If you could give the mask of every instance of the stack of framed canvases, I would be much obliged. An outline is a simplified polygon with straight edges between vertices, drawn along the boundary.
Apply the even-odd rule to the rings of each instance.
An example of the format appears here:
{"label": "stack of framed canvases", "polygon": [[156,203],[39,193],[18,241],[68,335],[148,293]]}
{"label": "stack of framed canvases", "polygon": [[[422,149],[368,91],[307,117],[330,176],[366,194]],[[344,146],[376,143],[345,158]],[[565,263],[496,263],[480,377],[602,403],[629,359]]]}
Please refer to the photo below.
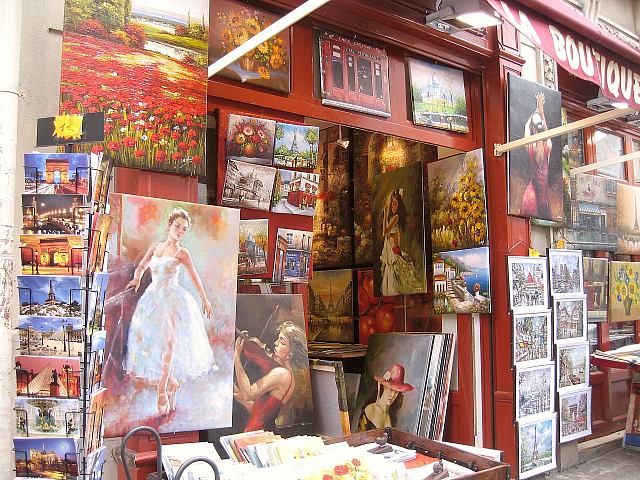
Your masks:
{"label": "stack of framed canvases", "polygon": [[[589,347],[586,335],[586,298],[583,285],[582,252],[575,250],[550,250],[548,254],[548,262],[546,257],[508,257],[508,265],[511,309],[513,321],[513,360],[515,375],[515,417],[518,427],[519,451],[519,478],[528,478],[556,467],[555,444],[577,439],[591,434],[591,391],[588,386],[589,364]],[[558,434],[555,402],[556,390],[558,394],[559,428]],[[555,343],[556,356],[554,361],[552,348]],[[549,309],[549,292],[553,301]]]}

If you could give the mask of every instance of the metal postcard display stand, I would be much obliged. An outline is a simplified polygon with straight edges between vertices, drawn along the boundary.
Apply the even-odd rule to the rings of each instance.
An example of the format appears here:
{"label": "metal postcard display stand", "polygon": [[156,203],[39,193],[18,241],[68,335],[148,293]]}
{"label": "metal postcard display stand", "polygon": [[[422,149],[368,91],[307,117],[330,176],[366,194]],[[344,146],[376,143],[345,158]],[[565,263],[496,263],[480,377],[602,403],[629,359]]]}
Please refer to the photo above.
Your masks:
{"label": "metal postcard display stand", "polygon": [[[96,265],[95,252],[105,252],[108,238],[100,238],[101,233],[93,228],[95,216],[107,213],[106,199],[111,177],[111,160],[102,156],[97,165],[92,165],[90,160],[87,169],[88,191],[82,205],[76,206],[71,213],[73,221],[85,226],[81,229],[82,247],[72,247],[68,253],[68,263],[71,267],[71,278],[76,278],[76,267],[81,267],[78,288],[69,289],[69,304],[79,296],[81,305],[80,332],[69,325],[62,332],[64,356],[60,356],[60,362],[69,361],[59,373],[56,369],[46,373],[46,383],[51,379],[48,392],[30,390],[33,373],[16,367],[18,385],[26,381],[26,385],[17,392],[17,396],[40,397],[48,396],[57,399],[78,399],[79,409],[64,412],[64,437],[75,438],[76,452],[66,452],[63,458],[58,454],[54,471],[62,474],[65,479],[71,477],[86,480],[102,477],[105,449],[103,445],[102,407],[91,412],[91,400],[94,393],[100,393],[100,375],[104,344],[104,324],[102,316],[104,299],[99,286],[94,285],[95,273],[103,270],[103,264]],[[104,112],[83,115],[82,135],[77,140],[61,139],[53,135],[54,117],[38,119],[37,147],[64,145],[65,153],[73,153],[73,144],[104,141]],[[39,476],[36,463],[31,456],[35,450],[30,448],[30,452],[16,450],[16,476]],[[40,274],[37,254],[32,247],[21,247],[21,270],[25,268],[35,278]],[[38,437],[29,428],[29,413],[27,409],[16,408],[18,434],[24,437]],[[30,332],[21,336],[21,349],[32,354]],[[28,307],[29,312],[33,311],[33,297],[30,287],[21,287],[21,291],[28,294]],[[22,205],[23,214],[32,209],[33,222],[32,229],[36,229],[35,207],[28,205]],[[71,352],[71,343],[84,342],[77,356]],[[71,364],[79,359],[79,370],[74,370]],[[78,192],[78,172],[83,167],[76,169],[76,192]],[[43,438],[43,455],[49,455]],[[39,173],[36,168],[36,196]],[[96,257],[103,263],[103,254]],[[49,434],[46,439],[56,439]]]}

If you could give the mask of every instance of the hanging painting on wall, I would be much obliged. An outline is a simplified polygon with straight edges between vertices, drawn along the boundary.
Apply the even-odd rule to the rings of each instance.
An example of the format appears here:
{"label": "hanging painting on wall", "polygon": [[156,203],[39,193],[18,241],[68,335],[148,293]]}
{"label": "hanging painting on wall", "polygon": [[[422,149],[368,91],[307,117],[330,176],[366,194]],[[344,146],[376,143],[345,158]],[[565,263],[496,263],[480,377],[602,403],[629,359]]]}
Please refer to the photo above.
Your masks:
{"label": "hanging painting on wall", "polygon": [[58,194],[88,194],[89,184],[89,158],[88,154],[46,153],[26,153],[24,157],[25,189],[25,193]]}
{"label": "hanging painting on wall", "polygon": [[[239,210],[129,195],[110,194],[109,201],[113,218],[108,269],[110,274],[105,303],[107,339],[102,384],[107,390],[107,403],[110,407],[105,414],[105,437],[121,436],[134,427],[143,424],[152,425],[162,433],[227,426],[231,415],[233,366],[232,362],[238,259]],[[202,399],[215,398],[216,409]]]}
{"label": "hanging painting on wall", "polygon": [[472,249],[433,253],[433,305],[434,313],[491,313],[489,249],[487,246]]}
{"label": "hanging painting on wall", "polygon": [[368,344],[369,337],[376,333],[389,333],[398,330],[404,330],[404,328],[398,328],[404,319],[404,309],[401,305],[396,306],[396,297],[392,296],[379,297],[374,294],[374,275],[372,270],[359,270],[357,273],[357,292],[359,323],[359,330],[358,343]]}
{"label": "hanging painting on wall", "polygon": [[413,163],[437,158],[437,148],[423,143],[414,142],[397,137],[354,129],[352,134],[353,156],[353,176],[354,207],[353,214],[355,233],[354,244],[355,264],[369,264],[373,263],[372,252],[372,208],[373,196],[372,191],[374,179],[379,175]]}
{"label": "hanging painting on wall", "polygon": [[226,144],[226,158],[251,163],[266,165],[271,165],[273,160],[275,133],[275,121],[245,116],[229,114]]}
{"label": "hanging painting on wall", "polygon": [[274,213],[280,213],[310,216],[314,216],[316,208],[318,193],[319,175],[314,173],[309,173],[289,170],[277,169],[271,202],[271,211]]}
{"label": "hanging painting on wall", "polygon": [[228,160],[223,193],[222,196],[222,205],[268,211],[269,209],[276,172],[275,168],[265,166],[246,163],[233,160]]}
{"label": "hanging painting on wall", "polygon": [[588,322],[601,322],[607,320],[609,262],[607,258],[603,258],[583,257],[584,281],[584,289],[587,296],[587,316]]}
{"label": "hanging painting on wall", "polygon": [[546,258],[542,257],[527,257],[507,256],[508,264],[509,292],[510,298],[510,305],[513,313],[534,313],[548,309],[548,288],[547,265]]}
{"label": "hanging painting on wall", "polygon": [[319,33],[320,80],[322,104],[334,106],[380,116],[387,117],[391,116],[390,107],[388,65],[389,61],[385,50],[374,46],[363,43],[332,33],[324,31]]}
{"label": "hanging painting on wall", "polygon": [[549,249],[548,254],[550,273],[550,292],[553,297],[557,298],[574,296],[577,294],[582,294],[584,289],[583,278],[582,251],[579,250]]}
{"label": "hanging painting on wall", "polygon": [[516,414],[516,419],[521,419],[530,416],[554,412],[555,386],[554,375],[555,365],[552,361],[546,364],[537,366],[521,368],[516,368],[516,375],[515,390],[516,404],[515,408]]}
{"label": "hanging painting on wall", "polygon": [[[217,75],[246,83],[284,92],[290,92],[290,53],[291,49],[289,29],[285,29],[221,70]],[[236,0],[221,0],[212,3],[212,29],[210,37],[210,52],[209,63],[213,63],[260,32],[279,19],[281,15],[270,12]]]}
{"label": "hanging painting on wall", "polygon": [[609,322],[631,321],[640,318],[640,262],[633,262],[611,261],[609,269]]}
{"label": "hanging painting on wall", "polygon": [[591,387],[587,389],[562,395],[559,396],[559,417],[560,425],[559,429],[560,433],[558,442],[563,443],[587,436],[591,434]]}
{"label": "hanging painting on wall", "polygon": [[309,285],[308,292],[309,317],[308,335],[310,341],[339,342],[353,342],[354,338],[353,307],[353,270],[345,269],[343,270],[321,271],[315,271]]}
{"label": "hanging painting on wall", "polygon": [[22,213],[23,223],[22,232],[26,234],[65,234],[80,235],[85,232],[85,224],[84,195],[29,194],[22,194]]}
{"label": "hanging painting on wall", "polygon": [[317,167],[319,134],[319,128],[313,126],[289,124],[277,122],[275,132],[274,165],[282,167],[314,169]]}
{"label": "hanging painting on wall", "polygon": [[[562,140],[559,136],[515,149],[508,153],[509,193],[509,214],[558,222],[564,222],[563,176],[562,167]],[[508,79],[508,119],[509,141],[515,141],[557,127],[561,126],[561,96],[559,92],[509,73]]]}
{"label": "hanging painting on wall", "polygon": [[347,129],[336,127],[320,130],[320,139],[318,147],[318,165],[315,172],[319,174],[319,185],[313,227],[315,235],[313,246],[313,263],[316,268],[333,268],[351,265],[352,260],[353,218],[350,194],[350,170],[348,150],[335,143]]}
{"label": "hanging painting on wall", "polygon": [[463,249],[487,245],[487,219],[483,159],[483,149],[478,149],[473,151],[458,155],[434,162],[428,163],[428,194],[430,217],[432,252]]}
{"label": "hanging painting on wall", "polygon": [[555,340],[556,344],[562,344],[571,343],[580,340],[587,340],[587,324],[586,305],[587,301],[585,295],[580,295],[573,298],[553,298],[553,307],[555,323]]}
{"label": "hanging painting on wall", "polygon": [[282,274],[283,281],[298,283],[307,283],[309,278],[310,270],[310,265],[313,236],[312,232],[280,228],[277,232],[278,243],[280,237],[285,241],[283,261],[278,271]]}
{"label": "hanging painting on wall", "polygon": [[81,422],[80,400],[75,399],[34,398],[19,397],[15,399],[16,425],[18,436],[61,436],[76,437],[80,436]]}
{"label": "hanging painting on wall", "polygon": [[408,59],[413,111],[413,124],[465,133],[469,132],[468,117],[463,71],[414,58]]}
{"label": "hanging painting on wall", "polygon": [[619,183],[617,194],[617,222],[618,236],[616,253],[623,254],[640,255],[640,214],[638,205],[640,202],[640,187],[637,187]]}
{"label": "hanging painting on wall", "polygon": [[556,468],[556,414],[555,413],[539,418],[534,418],[518,422],[518,442],[519,464],[519,478],[524,479],[532,477]]}
{"label": "hanging painting on wall", "polygon": [[530,366],[551,361],[551,312],[547,310],[536,313],[524,314],[513,314],[513,325],[514,338],[513,343],[514,355],[513,362],[515,366],[520,367]]}
{"label": "hanging painting on wall", "polygon": [[564,393],[589,386],[589,342],[578,342],[573,344],[561,345],[557,347],[557,370],[558,392]]}
{"label": "hanging painting on wall", "polygon": [[268,222],[268,219],[258,219],[256,220],[240,220],[239,233],[238,275],[243,275],[262,274],[267,273]]}
{"label": "hanging painting on wall", "polygon": [[80,385],[80,357],[38,356],[15,355],[15,361],[16,381],[17,389],[16,393],[18,396],[35,397],[78,398],[81,392]]}
{"label": "hanging painting on wall", "polygon": [[[313,430],[313,410],[311,394],[303,302],[301,295],[272,294],[240,294],[237,299],[236,332],[247,332],[247,336],[237,333],[234,358],[235,366],[233,414],[233,431],[243,431],[286,429],[291,434],[305,433]],[[249,392],[260,387],[264,393],[253,399]],[[266,344],[266,351],[250,337]]]}
{"label": "hanging painting on wall", "polygon": [[105,112],[105,143],[87,146],[95,153],[105,152],[120,166],[201,175],[205,174],[206,103],[209,29],[209,2],[205,0],[191,0],[179,2],[154,2],[147,0],[134,0],[122,2],[65,2],[60,105],[61,113]]}
{"label": "hanging painting on wall", "polygon": [[81,236],[77,235],[20,235],[20,248],[22,269],[21,273],[25,275],[80,275],[82,271],[83,244]]}
{"label": "hanging painting on wall", "polygon": [[418,162],[375,177],[373,184],[372,214],[374,289],[376,295],[385,296],[426,292],[426,276],[423,207],[423,181],[422,163]]}
{"label": "hanging painting on wall", "polygon": [[571,211],[576,213],[571,214],[567,219],[568,227],[561,229],[554,229],[557,238],[563,238],[580,248],[587,250],[599,250],[614,251],[617,247],[617,195],[618,183],[615,178],[609,178],[585,173],[576,175],[571,177]]}

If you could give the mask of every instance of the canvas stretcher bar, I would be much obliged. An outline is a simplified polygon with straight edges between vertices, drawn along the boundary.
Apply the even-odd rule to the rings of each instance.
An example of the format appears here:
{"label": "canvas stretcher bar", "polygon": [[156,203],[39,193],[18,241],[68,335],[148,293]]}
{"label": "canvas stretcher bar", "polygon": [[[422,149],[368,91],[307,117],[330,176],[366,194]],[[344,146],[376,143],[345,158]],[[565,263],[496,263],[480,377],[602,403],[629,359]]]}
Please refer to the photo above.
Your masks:
{"label": "canvas stretcher bar", "polygon": [[632,108],[625,108],[623,109],[616,109],[599,114],[535,134],[531,136],[502,144],[494,144],[494,156],[497,157],[516,148],[522,147],[538,141],[542,141],[581,129],[636,113],[636,110]]}

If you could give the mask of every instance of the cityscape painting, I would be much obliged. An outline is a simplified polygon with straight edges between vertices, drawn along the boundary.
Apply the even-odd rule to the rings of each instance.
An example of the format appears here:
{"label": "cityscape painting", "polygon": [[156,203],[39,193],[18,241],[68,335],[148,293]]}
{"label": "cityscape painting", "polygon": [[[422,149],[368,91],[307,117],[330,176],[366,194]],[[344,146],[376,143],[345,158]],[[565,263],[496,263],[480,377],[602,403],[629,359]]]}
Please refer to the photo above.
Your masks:
{"label": "cityscape painting", "polygon": [[537,313],[523,314],[513,314],[513,330],[514,334],[513,347],[513,364],[518,367],[531,366],[536,364],[545,363],[551,360],[551,312],[548,310]]}
{"label": "cityscape painting", "polygon": [[282,273],[283,281],[298,283],[307,283],[309,279],[310,264],[313,236],[313,232],[279,228],[277,232],[277,238],[282,237],[286,243],[284,255],[284,261]]}
{"label": "cityscape painting", "polygon": [[513,313],[534,313],[539,311],[548,309],[548,291],[547,268],[546,258],[542,257],[524,257],[510,256],[508,259],[508,269],[509,285],[510,303]]}
{"label": "cityscape painting", "polygon": [[554,377],[555,366],[553,362],[549,362],[543,365],[516,369],[515,395],[516,397],[516,419],[519,419],[530,416],[554,411],[555,386]]}
{"label": "cityscape painting", "polygon": [[413,114],[413,124],[463,133],[469,132],[468,121],[468,115],[463,71],[431,62],[410,58],[408,60],[412,98]]}
{"label": "cityscape painting", "polygon": [[80,278],[76,276],[48,276],[18,275],[18,282],[20,309],[20,315],[55,317],[81,317],[82,294]]}
{"label": "cityscape painting", "polygon": [[265,211],[269,211],[276,170],[275,168],[232,160],[228,160],[221,205],[227,206],[254,209]]}
{"label": "cityscape painting", "polygon": [[318,197],[319,175],[314,173],[299,172],[290,170],[278,169],[275,178],[271,203],[271,211],[274,213],[280,213],[310,216],[314,216]]}
{"label": "cityscape painting", "polygon": [[22,234],[56,234],[79,235],[84,233],[85,225],[84,197],[80,195],[33,194],[22,194],[22,213],[23,221]]}
{"label": "cityscape painting", "polygon": [[583,390],[559,395],[559,413],[560,429],[559,442],[563,443],[581,438],[591,434],[591,387]]}
{"label": "cityscape painting", "polygon": [[454,313],[491,313],[489,247],[479,247],[470,249],[445,252],[433,253],[433,312],[439,314]]}
{"label": "cityscape painting", "polygon": [[586,295],[580,295],[575,298],[553,298],[553,306],[555,322],[555,338],[556,344],[571,343],[580,340],[587,340],[587,334]]}
{"label": "cityscape painting", "polygon": [[59,356],[81,356],[84,351],[84,321],[81,317],[20,316],[18,326],[20,345],[20,353],[24,355]]}
{"label": "cityscape painting", "polygon": [[525,479],[538,475],[556,468],[556,414],[555,413],[542,417],[538,417],[525,421],[518,421],[519,479]]}
{"label": "cityscape painting", "polygon": [[238,275],[242,275],[263,274],[267,273],[268,225],[268,219],[257,219],[255,220],[240,220],[239,235]]}
{"label": "cityscape painting", "polygon": [[36,398],[16,397],[15,402],[17,436],[61,436],[76,437],[80,435],[81,421],[80,400],[74,399]]}
{"label": "cityscape painting", "polygon": [[265,119],[229,114],[226,144],[226,158],[250,163],[266,165],[271,165],[273,158],[275,134],[275,121]]}
{"label": "cityscape painting", "polygon": [[21,273],[25,275],[80,275],[82,271],[83,243],[81,235],[20,235],[20,249],[22,269]]}
{"label": "cityscape painting", "polygon": [[602,322],[607,320],[609,268],[609,260],[605,258],[583,257],[584,281],[584,289],[587,296],[587,318],[588,322]]}
{"label": "cityscape painting", "polygon": [[582,294],[584,290],[583,278],[582,250],[549,249],[548,254],[550,269],[550,291],[551,295],[557,298],[561,297],[574,296],[577,294]]}
{"label": "cityscape painting", "polygon": [[282,167],[313,169],[317,168],[319,133],[319,127],[289,124],[277,122],[275,131],[274,165]]}
{"label": "cityscape painting", "polygon": [[25,153],[24,158],[25,188],[25,193],[54,194],[88,194],[89,182],[89,155],[80,153]]}
{"label": "cityscape painting", "polygon": [[574,390],[588,386],[589,382],[589,342],[579,342],[573,344],[557,346],[557,366],[558,392],[563,393]]}
{"label": "cityscape painting", "polygon": [[80,394],[80,357],[53,357],[17,355],[15,359],[16,383],[16,392],[18,396],[39,397],[78,398]]}
{"label": "cityscape painting", "polygon": [[640,187],[633,186],[619,183],[617,194],[617,226],[618,236],[616,253],[621,254],[640,255],[640,213],[637,206],[640,202]]}
{"label": "cityscape painting", "polygon": [[309,281],[308,298],[309,311],[308,338],[311,341],[340,342],[353,342],[354,338],[353,305],[353,272],[349,269],[342,270],[314,271],[313,279]]}
{"label": "cityscape painting", "polygon": [[75,438],[67,438],[62,437],[34,438],[13,438],[15,454],[16,477],[57,478],[66,478],[79,475],[77,447]]}

